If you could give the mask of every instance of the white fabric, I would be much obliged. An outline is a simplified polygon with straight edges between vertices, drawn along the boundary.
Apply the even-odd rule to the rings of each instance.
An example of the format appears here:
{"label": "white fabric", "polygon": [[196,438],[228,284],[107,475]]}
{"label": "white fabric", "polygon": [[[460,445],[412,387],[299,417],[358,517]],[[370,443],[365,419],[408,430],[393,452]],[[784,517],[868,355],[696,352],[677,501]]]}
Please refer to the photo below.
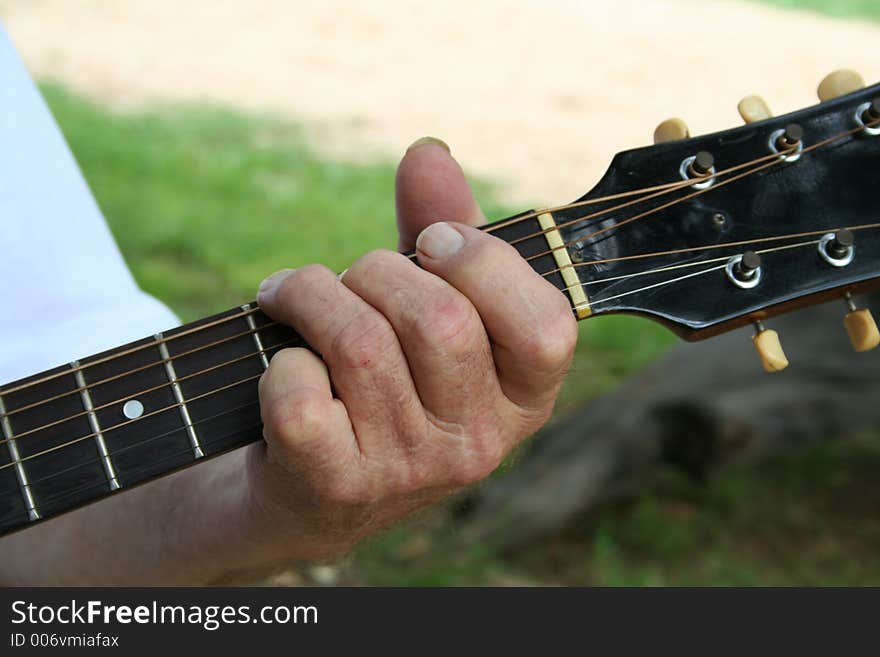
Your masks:
{"label": "white fabric", "polygon": [[179,321],[167,307],[137,287],[58,127],[5,32],[0,25],[0,301],[0,384],[7,382],[179,325]]}

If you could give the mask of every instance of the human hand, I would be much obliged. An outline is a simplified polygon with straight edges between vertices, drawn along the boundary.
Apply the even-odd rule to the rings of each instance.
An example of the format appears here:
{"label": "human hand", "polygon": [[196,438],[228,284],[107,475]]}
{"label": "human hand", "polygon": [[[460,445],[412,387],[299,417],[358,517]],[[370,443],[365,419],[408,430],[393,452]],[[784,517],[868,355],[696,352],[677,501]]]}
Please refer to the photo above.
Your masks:
{"label": "human hand", "polygon": [[322,357],[306,349],[286,349],[276,354],[259,383],[265,447],[252,451],[248,469],[254,503],[267,520],[267,530],[291,556],[314,557],[345,550],[360,538],[490,474],[510,450],[547,421],[572,356],[578,331],[568,302],[561,292],[536,273],[509,244],[472,227],[485,221],[459,166],[443,143],[425,138],[410,147],[397,170],[396,197],[401,249],[416,249],[421,268],[399,253],[376,250],[360,258],[340,277],[320,264],[279,272],[262,282],[258,304],[273,319],[291,325]]}

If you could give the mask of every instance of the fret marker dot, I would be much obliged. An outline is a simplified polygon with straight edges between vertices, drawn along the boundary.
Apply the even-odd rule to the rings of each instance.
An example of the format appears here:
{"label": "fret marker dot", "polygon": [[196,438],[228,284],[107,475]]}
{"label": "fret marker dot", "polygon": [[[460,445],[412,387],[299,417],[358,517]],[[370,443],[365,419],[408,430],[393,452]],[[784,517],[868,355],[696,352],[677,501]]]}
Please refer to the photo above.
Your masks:
{"label": "fret marker dot", "polygon": [[143,404],[139,401],[134,399],[126,402],[123,406],[123,413],[127,419],[135,419],[139,417],[143,414],[144,410]]}

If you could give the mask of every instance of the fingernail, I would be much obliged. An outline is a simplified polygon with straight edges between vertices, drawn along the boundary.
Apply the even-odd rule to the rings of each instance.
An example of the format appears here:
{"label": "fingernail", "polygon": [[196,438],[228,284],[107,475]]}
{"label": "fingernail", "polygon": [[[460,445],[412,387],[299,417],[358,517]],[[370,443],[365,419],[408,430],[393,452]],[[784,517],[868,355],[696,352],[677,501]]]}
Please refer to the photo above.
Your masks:
{"label": "fingernail", "polygon": [[439,222],[429,226],[421,232],[416,241],[416,250],[433,259],[443,259],[451,256],[460,250],[465,241],[463,236],[455,229],[446,222]]}
{"label": "fingernail", "polygon": [[257,297],[258,303],[271,301],[279,285],[295,269],[284,269],[270,275],[261,282],[258,290]]}
{"label": "fingernail", "polygon": [[450,147],[443,141],[435,137],[430,136],[426,136],[416,140],[407,148],[407,152],[422,146],[431,144],[434,145],[439,146],[451,154]]}

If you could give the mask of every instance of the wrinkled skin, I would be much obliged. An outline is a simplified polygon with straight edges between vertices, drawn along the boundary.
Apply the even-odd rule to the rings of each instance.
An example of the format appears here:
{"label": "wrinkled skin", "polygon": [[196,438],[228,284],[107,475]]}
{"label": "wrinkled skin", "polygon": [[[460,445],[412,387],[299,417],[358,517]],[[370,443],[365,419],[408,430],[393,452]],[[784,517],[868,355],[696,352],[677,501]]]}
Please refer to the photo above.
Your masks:
{"label": "wrinkled skin", "polygon": [[[305,349],[286,349],[274,357],[260,384],[260,395],[267,447],[251,463],[255,486],[271,514],[279,516],[303,549],[319,554],[347,547],[356,539],[489,474],[516,444],[546,422],[574,350],[577,329],[567,300],[524,261],[510,245],[470,226],[485,222],[457,163],[441,144],[425,141],[407,151],[396,178],[401,251],[415,248],[421,268],[400,253],[374,250],[354,262],[341,278],[318,264],[276,273],[263,283],[257,300],[268,316],[293,326],[324,359]],[[441,219],[460,222],[431,225]]]}

